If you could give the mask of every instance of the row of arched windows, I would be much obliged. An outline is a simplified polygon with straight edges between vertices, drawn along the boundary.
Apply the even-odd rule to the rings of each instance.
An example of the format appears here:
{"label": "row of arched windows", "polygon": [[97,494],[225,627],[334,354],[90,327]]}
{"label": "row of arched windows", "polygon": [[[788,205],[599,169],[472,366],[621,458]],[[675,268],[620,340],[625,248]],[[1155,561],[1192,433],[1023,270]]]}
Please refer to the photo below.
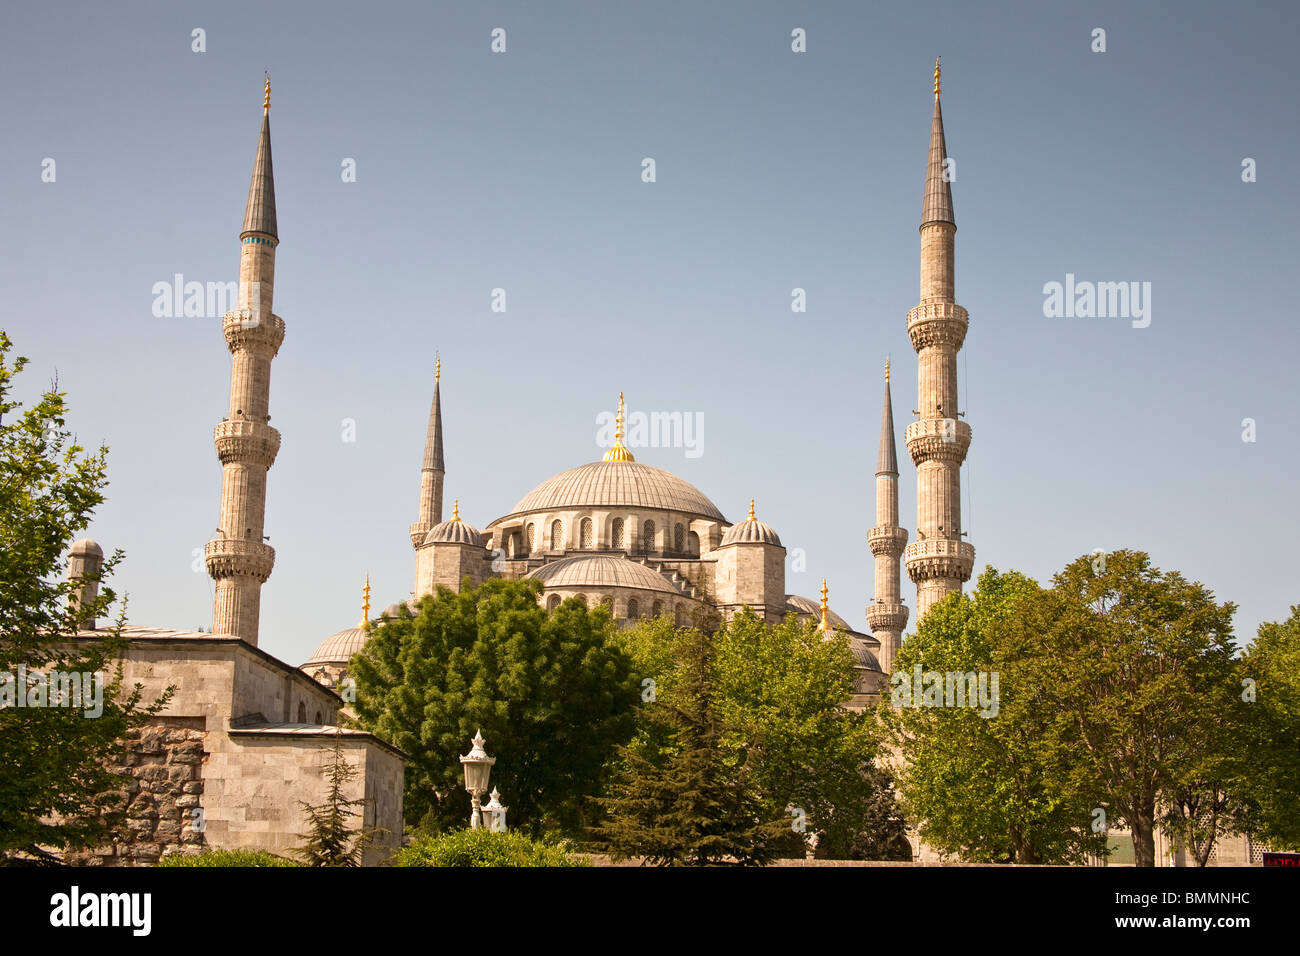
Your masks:
{"label": "row of arched windows", "polygon": [[[626,618],[631,619],[637,619],[643,616],[638,599],[630,598],[627,603],[627,611]],[[558,594],[551,594],[547,600],[547,611],[554,611],[559,608],[563,598]],[[665,610],[663,600],[656,600],[651,604],[650,617],[657,617],[663,614]],[[605,595],[599,599],[599,603],[612,604],[612,597]],[[589,604],[587,595],[581,594],[574,595],[585,604]],[[680,614],[676,615],[680,618]]]}
{"label": "row of arched windows", "polygon": [[[677,523],[672,527],[671,547],[667,538],[660,544],[657,535],[658,529],[654,520],[646,520],[642,526],[640,540],[634,550],[641,553],[660,551],[670,551],[677,554],[699,556],[699,536],[695,531],[690,531],[681,523]],[[631,547],[625,520],[621,517],[615,517],[610,524],[608,547],[617,550],[627,550]],[[549,551],[565,551],[564,521],[557,518],[551,522],[548,535]],[[579,526],[579,549],[592,550],[596,548],[593,519],[583,517]],[[523,530],[523,546],[525,554],[535,553],[536,525],[530,522]],[[517,549],[518,537],[512,534],[507,544],[510,555],[514,556]]]}

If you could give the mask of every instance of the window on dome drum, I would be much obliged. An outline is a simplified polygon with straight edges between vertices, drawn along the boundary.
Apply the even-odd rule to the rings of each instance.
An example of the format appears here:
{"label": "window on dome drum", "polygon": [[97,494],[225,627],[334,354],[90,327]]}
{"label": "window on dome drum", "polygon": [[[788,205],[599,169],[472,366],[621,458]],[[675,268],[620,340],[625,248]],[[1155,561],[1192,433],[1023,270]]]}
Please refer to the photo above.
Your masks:
{"label": "window on dome drum", "polygon": [[627,606],[627,619],[635,619],[639,617],[639,610],[638,601],[635,599],[629,599]]}
{"label": "window on dome drum", "polygon": [[621,518],[614,518],[612,525],[612,547],[615,549],[624,549],[624,520]]}
{"label": "window on dome drum", "polygon": [[588,602],[586,594],[578,594],[574,596],[582,602],[584,606],[588,606]]}
{"label": "window on dome drum", "polygon": [[305,703],[300,701],[298,708],[298,716],[297,723],[306,724],[306,710]]}
{"label": "window on dome drum", "polygon": [[591,549],[593,546],[593,525],[591,519],[583,518],[580,527],[580,549]]}
{"label": "window on dome drum", "polygon": [[655,546],[655,522],[648,520],[644,522],[642,534],[642,549],[647,552],[653,551]]}
{"label": "window on dome drum", "polygon": [[548,599],[547,604],[548,610],[553,611],[559,608],[561,601],[560,595],[553,594]]}
{"label": "window on dome drum", "polygon": [[674,530],[674,549],[676,553],[680,554],[684,551],[685,545],[685,530],[683,525],[677,524]]}
{"label": "window on dome drum", "polygon": [[562,525],[561,521],[557,519],[551,524],[551,550],[557,551],[563,549]]}
{"label": "window on dome drum", "polygon": [[655,600],[652,606],[652,615],[657,618],[663,614],[663,602],[660,600]]}
{"label": "window on dome drum", "polygon": [[535,530],[534,524],[530,523],[526,526],[525,535],[525,541],[526,551],[531,554],[534,550]]}

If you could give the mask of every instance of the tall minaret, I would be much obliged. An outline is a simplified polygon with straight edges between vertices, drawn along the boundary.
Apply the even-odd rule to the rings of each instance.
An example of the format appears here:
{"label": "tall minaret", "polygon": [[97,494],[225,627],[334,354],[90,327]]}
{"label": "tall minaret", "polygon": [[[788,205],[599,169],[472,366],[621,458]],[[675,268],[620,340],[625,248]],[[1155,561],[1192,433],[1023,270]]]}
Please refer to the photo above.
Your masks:
{"label": "tall minaret", "polygon": [[908,573],[917,586],[917,621],[919,625],[929,607],[969,579],[974,561],[974,547],[962,540],[960,498],[960,468],[972,439],[969,426],[959,418],[956,356],[963,343],[968,325],[968,312],[954,302],[954,246],[955,226],[940,102],[940,68],[937,59],[934,74],[934,105],[921,228],[920,304],[908,313],[908,332],[918,357],[918,419],[907,426],[904,437],[917,470],[917,539],[903,551]]}
{"label": "tall minaret", "polygon": [[445,469],[440,401],[440,380],[441,362],[439,356],[436,361],[435,386],[427,430],[422,470],[418,521],[410,526],[410,537],[413,545],[418,551],[428,531],[442,521],[443,496]]}
{"label": "tall minaret", "polygon": [[222,499],[218,537],[206,543],[206,564],[215,582],[213,633],[233,634],[256,646],[258,640],[261,586],[271,574],[275,553],[264,541],[266,475],[278,452],[281,436],[269,423],[270,366],[284,338],[284,320],[272,313],[275,252],[278,243],[269,123],[270,84],[268,75],[265,90],[264,113],[242,229],[238,308],[224,315],[223,330],[232,359],[229,415],[215,429],[214,439],[223,470]]}
{"label": "tall minaret", "polygon": [[890,386],[890,365],[887,359],[885,370],[885,384],[876,483],[876,525],[869,530],[868,544],[875,559],[874,600],[866,609],[866,617],[872,633],[880,642],[879,661],[883,672],[890,675],[909,615],[909,608],[901,603],[900,562],[908,537],[907,530],[899,526],[898,472]]}

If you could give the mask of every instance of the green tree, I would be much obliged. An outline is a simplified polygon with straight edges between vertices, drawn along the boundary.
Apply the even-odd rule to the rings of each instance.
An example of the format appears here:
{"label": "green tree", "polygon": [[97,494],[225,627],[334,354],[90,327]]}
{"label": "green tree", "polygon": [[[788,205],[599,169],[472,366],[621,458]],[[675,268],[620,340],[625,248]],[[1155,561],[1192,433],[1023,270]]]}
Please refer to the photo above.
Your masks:
{"label": "green tree", "polygon": [[720,739],[726,730],[718,710],[713,641],[699,630],[690,629],[674,644],[677,656],[676,676],[670,687],[642,706],[644,721],[662,728],[662,733],[649,732],[641,747],[621,749],[626,768],[613,787],[612,795],[602,801],[610,819],[596,831],[599,837],[615,858],[640,857],[655,865],[765,864],[776,856],[776,840],[789,829],[785,816],[774,820],[757,792],[747,767],[730,761]]}
{"label": "green tree", "polygon": [[358,770],[347,762],[342,746],[342,732],[336,734],[334,745],[321,750],[330,757],[324,767],[324,775],[330,781],[325,801],[320,806],[298,801],[308,819],[308,834],[306,843],[296,852],[308,867],[356,867],[360,865],[363,848],[373,834],[366,833],[352,824],[352,818],[359,816],[367,800],[360,798],[347,799],[344,794],[345,786],[358,775]]}
{"label": "green tree", "polygon": [[444,588],[422,600],[417,615],[384,621],[351,664],[357,683],[356,710],[362,724],[411,756],[406,771],[405,814],[435,832],[464,825],[470,811],[459,759],[480,727],[496,760],[491,778],[512,805],[511,822],[536,835],[547,831],[580,832],[588,799],[601,792],[606,764],[617,745],[627,742],[635,728],[633,708],[641,693],[629,659],[614,639],[615,626],[606,608],[590,609],[574,598],[549,613],[538,605],[539,582],[492,580],[474,589],[466,583],[458,594]]}
{"label": "green tree", "polygon": [[1238,693],[1248,713],[1236,751],[1243,756],[1237,785],[1247,808],[1243,811],[1244,825],[1253,837],[1280,850],[1300,850],[1300,605],[1294,605],[1287,621],[1261,623],[1255,640],[1241,658],[1238,675]]}
{"label": "green tree", "polygon": [[1011,619],[1011,671],[1024,707],[1048,718],[1037,748],[1051,788],[1069,802],[1096,800],[1096,807],[1123,821],[1132,832],[1136,866],[1154,866],[1155,827],[1188,786],[1201,786],[1215,774],[1206,758],[1224,745],[1223,725],[1241,705],[1232,640],[1232,603],[1218,604],[1205,586],[1152,566],[1148,554],[1122,549],[1102,556],[1082,555],[1054,577],[1053,587]]}
{"label": "green tree", "polygon": [[803,828],[819,834],[818,850],[838,859],[868,854],[874,859],[896,859],[909,857],[904,822],[894,798],[891,775],[876,766],[875,718],[843,707],[853,691],[853,658],[844,634],[828,640],[811,621],[800,623],[793,614],[777,625],[769,625],[745,607],[716,634],[719,713],[729,730],[722,735],[722,746],[747,766],[770,814],[787,818],[785,851],[803,855]]}
{"label": "green tree", "polygon": [[[1096,796],[1064,791],[1053,782],[1039,742],[1052,716],[1036,696],[1027,696],[1018,670],[1017,621],[1045,596],[1038,584],[1021,573],[988,568],[970,593],[954,593],[931,607],[915,634],[903,643],[895,667],[895,678],[879,712],[888,744],[899,765],[899,788],[909,815],[919,821],[922,836],[929,845],[973,862],[1063,863],[1083,861],[1089,853],[1104,852],[1105,836],[1092,831],[1090,812],[1096,805]],[[998,675],[996,709],[968,706],[921,706],[921,688],[915,688],[918,667],[924,678],[933,673],[945,682],[948,673],[984,675],[991,694],[993,675]]]}
{"label": "green tree", "polygon": [[[20,356],[9,362],[12,341],[0,330],[0,704],[0,855],[22,854],[47,857],[46,846],[69,851],[101,844],[123,823],[118,791],[124,781],[108,767],[127,763],[126,736],[163,707],[171,692],[147,706],[141,706],[141,688],[123,691],[121,666],[112,662],[125,644],[119,632],[126,611],[119,611],[118,626],[100,640],[71,642],[67,639],[87,617],[107,617],[116,595],[103,585],[95,602],[75,609],[67,604],[74,585],[65,580],[66,553],[77,534],[87,528],[106,484],[107,447],[88,454],[66,430],[66,397],[54,383],[26,410],[13,396],[13,383],[28,361]],[[102,714],[93,718],[77,707],[14,707],[18,694],[29,694],[18,675],[56,671],[104,675]],[[105,581],[121,558],[120,551],[105,561],[98,580]]]}

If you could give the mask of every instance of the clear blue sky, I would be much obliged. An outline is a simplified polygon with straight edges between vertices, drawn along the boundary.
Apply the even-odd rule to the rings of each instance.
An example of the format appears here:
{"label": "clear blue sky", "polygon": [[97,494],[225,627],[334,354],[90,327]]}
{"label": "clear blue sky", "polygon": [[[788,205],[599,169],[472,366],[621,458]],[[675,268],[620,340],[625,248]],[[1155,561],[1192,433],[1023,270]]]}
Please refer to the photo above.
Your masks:
{"label": "clear blue sky", "polygon": [[[551,474],[597,457],[595,418],[626,392],[630,408],[703,414],[704,454],[645,448],[637,458],[691,480],[736,521],[756,496],[760,515],[809,561],[787,589],[812,596],[826,575],[834,608],[861,629],[871,588],[870,528],[883,357],[892,352],[899,439],[915,402],[916,366],[904,320],[918,299],[919,220],[935,55],[942,55],[948,149],[956,161],[957,299],[972,315],[961,363],[961,399],[975,436],[962,482],[977,567],[1017,568],[1044,580],[1081,552],[1136,547],[1239,604],[1239,635],[1297,603],[1296,315],[1290,296],[1298,248],[1295,4],[541,3],[7,4],[0,33],[1,324],[33,362],[20,390],[29,399],[58,371],[80,440],[110,445],[110,493],[89,534],[128,556],[118,575],[135,622],[188,628],[211,625],[211,581],[192,556],[217,526],[221,480],[210,431],[226,412],[230,366],[218,319],[154,318],[152,286],[177,274],[202,282],[236,279],[239,230],[260,120],[262,73],[269,68],[280,239],[275,304],[289,331],[273,370],[272,413],[284,444],[270,476],[267,528],[278,559],[263,596],[262,647],[296,664],[324,637],[358,620],[361,579],[371,573],[377,608],[409,595],[415,563],[406,528],[414,519],[435,349],[442,352],[448,495],[481,528]],[[1044,318],[1042,286],[1066,277],[1152,283],[1152,321]],[[903,461],[901,520],[915,526],[915,469]],[[489,52],[492,28],[507,30],[507,54]],[[790,312],[792,288],[807,289],[808,313]],[[508,313],[489,311],[494,287],[507,289]],[[807,29],[807,54],[789,50],[794,27]],[[1092,28],[1106,29],[1107,53],[1090,52]],[[1257,160],[1258,182],[1241,182],[1242,158]],[[656,158],[658,182],[640,182],[645,156]],[[358,182],[341,182],[340,163],[355,158]],[[1257,420],[1257,442],[1240,440],[1244,417]],[[43,158],[56,160],[57,182],[41,182]],[[193,28],[206,30],[206,53],[191,52]],[[357,421],[356,443],[341,441],[343,418]]]}

